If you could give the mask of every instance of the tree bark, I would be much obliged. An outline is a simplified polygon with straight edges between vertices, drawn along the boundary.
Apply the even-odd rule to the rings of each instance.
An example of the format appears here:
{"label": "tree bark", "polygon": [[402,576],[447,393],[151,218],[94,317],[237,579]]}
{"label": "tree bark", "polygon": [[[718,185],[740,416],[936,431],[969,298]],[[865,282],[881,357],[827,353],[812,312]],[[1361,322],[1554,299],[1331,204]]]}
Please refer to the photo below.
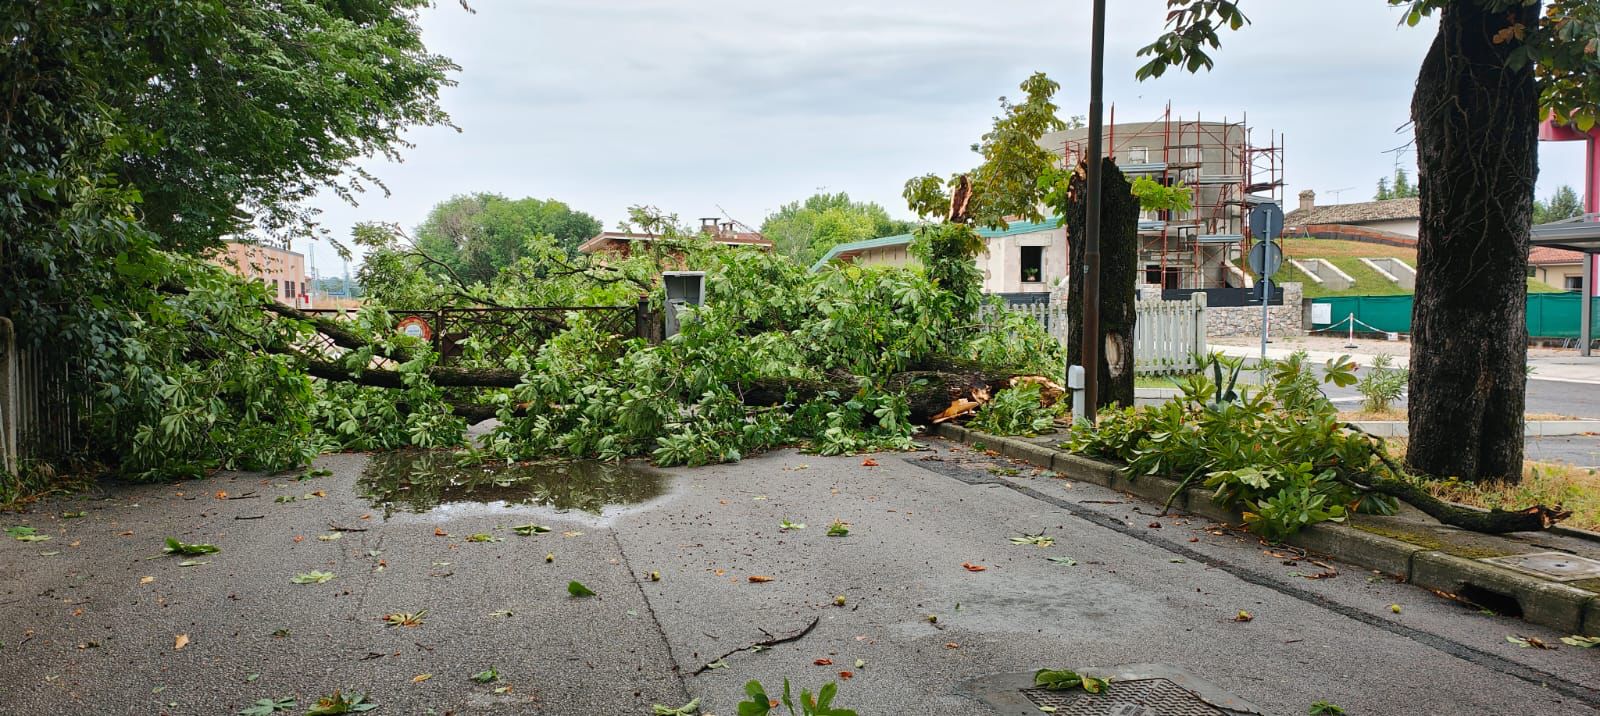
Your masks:
{"label": "tree bark", "polygon": [[[908,401],[911,422],[925,425],[957,398],[971,395],[976,390],[987,391],[990,395],[1007,386],[1012,375],[989,375],[977,371],[948,368],[937,370],[916,370],[895,374],[886,381],[886,390],[904,393]],[[832,393],[847,399],[861,388],[855,376],[840,375],[813,381],[786,379],[756,380],[744,386],[741,393],[743,402],[750,406],[772,406],[790,402],[801,402]]]}
{"label": "tree bark", "polygon": [[1411,108],[1417,142],[1421,212],[1409,387],[1409,468],[1423,474],[1472,480],[1521,479],[1527,336],[1525,320],[1527,258],[1537,166],[1538,91],[1530,63],[1512,68],[1506,59],[1523,42],[1498,33],[1519,22],[1533,28],[1540,14],[1540,3],[1492,12],[1480,0],[1444,4],[1438,35],[1422,65]]}
{"label": "tree bark", "polygon": [[[1134,366],[1133,343],[1136,314],[1136,284],[1138,260],[1137,226],[1140,210],[1138,199],[1131,194],[1131,185],[1112,159],[1104,158],[1102,177],[1100,301],[1101,363],[1098,367],[1097,407],[1134,405]],[[1086,164],[1080,164],[1069,188],[1070,196],[1066,219],[1070,267],[1076,270],[1084,265],[1084,241],[1087,212]],[[1068,311],[1071,320],[1067,350],[1069,364],[1081,364],[1082,343],[1083,287],[1075,270],[1069,284]]]}

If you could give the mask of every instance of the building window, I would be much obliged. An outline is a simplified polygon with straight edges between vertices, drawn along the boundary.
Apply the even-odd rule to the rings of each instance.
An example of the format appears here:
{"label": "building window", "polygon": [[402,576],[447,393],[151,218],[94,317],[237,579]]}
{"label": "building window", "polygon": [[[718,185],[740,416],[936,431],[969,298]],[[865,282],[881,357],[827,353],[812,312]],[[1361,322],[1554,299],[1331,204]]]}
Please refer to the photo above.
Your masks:
{"label": "building window", "polygon": [[1147,264],[1145,267],[1145,278],[1144,283],[1148,284],[1161,285],[1163,274],[1160,264]]}
{"label": "building window", "polygon": [[1146,147],[1133,147],[1129,149],[1128,160],[1130,164],[1142,164],[1149,163],[1149,149]]}
{"label": "building window", "polygon": [[1527,269],[1527,274],[1526,274],[1528,278],[1537,278],[1538,267],[1530,264]]}
{"label": "building window", "polygon": [[1564,277],[1564,289],[1571,291],[1579,291],[1583,288],[1581,284],[1582,280],[1581,274],[1580,276],[1568,276]]}
{"label": "building window", "polygon": [[1043,246],[1021,246],[1020,250],[1021,260],[1021,281],[1025,283],[1035,283],[1043,281]]}

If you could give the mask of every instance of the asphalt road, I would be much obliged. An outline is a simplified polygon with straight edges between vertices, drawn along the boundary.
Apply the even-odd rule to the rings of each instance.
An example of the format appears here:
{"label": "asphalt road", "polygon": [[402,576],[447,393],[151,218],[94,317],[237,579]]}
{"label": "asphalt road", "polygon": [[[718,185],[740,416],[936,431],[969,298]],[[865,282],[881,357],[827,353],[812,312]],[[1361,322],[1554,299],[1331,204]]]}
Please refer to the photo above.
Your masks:
{"label": "asphalt road", "polygon": [[[1348,566],[1316,563],[1195,519],[1153,516],[1157,508],[1097,487],[1068,482],[933,442],[930,452],[877,455],[874,467],[857,457],[824,458],[783,451],[725,466],[671,470],[667,492],[644,504],[600,516],[468,503],[387,518],[356,493],[365,456],[336,454],[318,462],[334,474],[307,481],[239,474],[175,486],[112,487],[101,495],[46,501],[27,514],[0,516],[0,526],[30,525],[50,541],[0,540],[0,640],[8,667],[0,678],[0,713],[232,714],[261,698],[298,698],[296,713],[336,687],[365,692],[381,706],[374,714],[649,714],[653,703],[676,705],[701,696],[704,713],[732,716],[746,680],[813,688],[838,680],[838,704],[869,714],[985,714],[965,682],[996,672],[1151,663],[1181,667],[1272,714],[1304,714],[1314,700],[1335,702],[1352,714],[1590,714],[1600,705],[1600,675],[1591,652],[1518,648],[1505,639],[1514,633],[1557,643],[1561,634],[1471,608]],[[221,547],[192,566],[159,553],[167,536]],[[420,626],[386,626],[384,614],[425,610]],[[315,569],[336,573],[327,584],[290,584],[290,577]],[[529,521],[549,525],[552,532],[522,538],[509,528]],[[1051,546],[1016,545],[1009,538],[1044,531]],[[492,665],[502,680],[478,685],[467,677]],[[570,598],[570,579],[592,587],[598,597]],[[849,523],[848,537],[826,535],[833,520]],[[760,651],[746,647],[806,632]],[[468,542],[474,532],[504,541]],[[781,531],[783,519],[808,527]]]}

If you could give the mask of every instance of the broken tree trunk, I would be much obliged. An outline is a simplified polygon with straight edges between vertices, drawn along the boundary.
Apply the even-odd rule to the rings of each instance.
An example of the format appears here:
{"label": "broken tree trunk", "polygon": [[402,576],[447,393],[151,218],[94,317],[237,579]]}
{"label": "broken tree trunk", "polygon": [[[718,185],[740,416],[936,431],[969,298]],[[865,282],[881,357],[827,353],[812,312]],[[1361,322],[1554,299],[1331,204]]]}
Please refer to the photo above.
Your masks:
{"label": "broken tree trunk", "polygon": [[[1102,174],[1101,266],[1099,308],[1100,321],[1101,363],[1098,367],[1097,407],[1132,406],[1134,401],[1134,332],[1136,317],[1136,284],[1138,261],[1137,221],[1141,210],[1138,199],[1131,193],[1131,185],[1112,159],[1105,157]],[[1066,219],[1070,266],[1073,271],[1069,284],[1068,310],[1070,327],[1067,351],[1069,364],[1078,365],[1082,360],[1082,319],[1084,303],[1082,273],[1087,213],[1086,164],[1080,164],[1071,181]]]}

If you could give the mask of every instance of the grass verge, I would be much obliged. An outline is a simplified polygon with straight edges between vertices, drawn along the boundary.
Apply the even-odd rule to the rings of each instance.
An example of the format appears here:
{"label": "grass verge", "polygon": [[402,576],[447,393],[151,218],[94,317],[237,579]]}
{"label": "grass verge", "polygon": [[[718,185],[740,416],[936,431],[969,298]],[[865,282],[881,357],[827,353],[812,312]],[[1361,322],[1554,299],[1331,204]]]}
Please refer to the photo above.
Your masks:
{"label": "grass verge", "polygon": [[1429,481],[1425,486],[1430,493],[1442,499],[1482,508],[1519,509],[1536,504],[1561,505],[1573,513],[1562,525],[1589,530],[1600,530],[1600,475],[1595,470],[1557,463],[1525,462],[1523,481],[1517,484],[1495,483],[1473,483],[1454,481]]}

